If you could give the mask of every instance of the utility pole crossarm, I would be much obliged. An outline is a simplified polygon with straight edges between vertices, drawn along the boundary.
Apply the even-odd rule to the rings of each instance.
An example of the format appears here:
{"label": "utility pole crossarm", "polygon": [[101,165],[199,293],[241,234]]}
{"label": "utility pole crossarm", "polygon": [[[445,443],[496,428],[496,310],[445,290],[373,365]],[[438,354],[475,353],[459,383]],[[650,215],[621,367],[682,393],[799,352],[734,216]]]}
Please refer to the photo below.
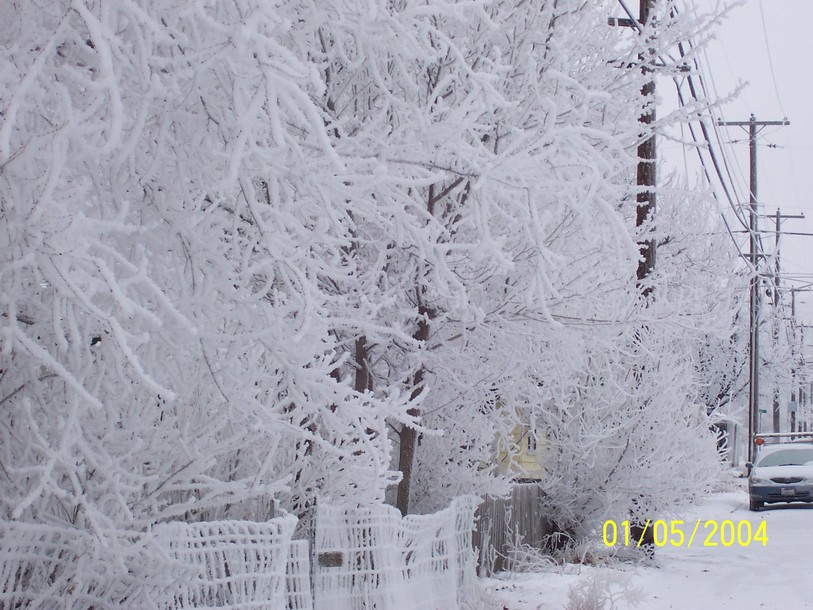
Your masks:
{"label": "utility pole crossarm", "polygon": [[[758,126],[786,126],[790,125],[789,119],[784,119],[780,121],[753,121]],[[750,121],[728,121],[718,120],[718,126],[750,126],[752,122]]]}

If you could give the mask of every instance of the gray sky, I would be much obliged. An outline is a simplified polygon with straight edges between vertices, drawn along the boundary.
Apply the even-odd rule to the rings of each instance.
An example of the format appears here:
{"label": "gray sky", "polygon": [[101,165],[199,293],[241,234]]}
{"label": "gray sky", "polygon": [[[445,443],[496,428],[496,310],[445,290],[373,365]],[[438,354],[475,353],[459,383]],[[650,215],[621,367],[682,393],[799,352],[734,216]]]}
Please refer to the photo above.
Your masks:
{"label": "gray sky", "polygon": [[[813,233],[813,198],[810,193],[813,174],[813,82],[811,78],[810,61],[813,56],[813,36],[810,26],[813,21],[813,0],[747,0],[734,8],[717,32],[717,38],[708,48],[708,69],[718,94],[723,96],[735,89],[739,82],[748,83],[736,99],[724,105],[721,110],[725,120],[734,121],[747,120],[752,112],[758,120],[781,120],[786,117],[792,122],[788,127],[765,127],[760,134],[758,152],[758,194],[762,213],[773,216],[779,207],[783,214],[805,214],[805,220],[788,219],[782,222],[782,230]],[[813,237],[784,235],[782,239],[781,264],[784,284],[798,286],[813,282]],[[743,128],[729,127],[725,132],[733,143],[730,149],[737,163],[741,196],[747,199],[749,166],[747,135]],[[797,295],[797,314],[805,323],[813,322],[813,292]],[[774,229],[775,218],[760,218],[760,229]],[[713,4],[707,0],[685,0],[702,10]],[[767,244],[773,244],[774,235],[763,236]]]}

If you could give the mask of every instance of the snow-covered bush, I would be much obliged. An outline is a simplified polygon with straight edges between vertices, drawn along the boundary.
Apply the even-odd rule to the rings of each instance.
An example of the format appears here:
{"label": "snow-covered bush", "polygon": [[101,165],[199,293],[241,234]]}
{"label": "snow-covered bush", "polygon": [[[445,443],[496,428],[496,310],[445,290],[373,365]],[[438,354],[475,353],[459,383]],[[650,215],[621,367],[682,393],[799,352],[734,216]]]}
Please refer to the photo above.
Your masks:
{"label": "snow-covered bush", "polygon": [[[599,575],[593,574],[584,578],[570,588],[566,610],[613,610],[620,607],[637,606],[643,599],[643,594],[631,584],[631,578],[622,574]],[[625,605],[619,607],[620,603]]]}

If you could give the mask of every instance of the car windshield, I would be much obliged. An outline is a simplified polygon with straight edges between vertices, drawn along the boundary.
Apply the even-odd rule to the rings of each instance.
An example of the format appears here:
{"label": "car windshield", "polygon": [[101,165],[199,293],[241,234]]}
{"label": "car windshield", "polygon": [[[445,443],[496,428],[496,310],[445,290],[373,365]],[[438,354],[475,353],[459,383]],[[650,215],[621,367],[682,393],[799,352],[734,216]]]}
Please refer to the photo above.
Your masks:
{"label": "car windshield", "polygon": [[795,465],[802,465],[813,461],[813,448],[789,448],[770,453],[759,460],[757,466],[761,467],[772,466]]}

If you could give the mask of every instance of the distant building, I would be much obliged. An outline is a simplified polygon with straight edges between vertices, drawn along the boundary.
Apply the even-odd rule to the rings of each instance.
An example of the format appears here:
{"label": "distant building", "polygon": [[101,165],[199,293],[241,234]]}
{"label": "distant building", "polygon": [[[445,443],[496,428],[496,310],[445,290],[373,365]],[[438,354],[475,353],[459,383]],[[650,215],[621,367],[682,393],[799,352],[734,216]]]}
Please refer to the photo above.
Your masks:
{"label": "distant building", "polygon": [[544,473],[544,456],[547,444],[545,436],[540,430],[524,425],[516,425],[512,430],[508,439],[500,439],[497,443],[496,461],[499,473],[515,475],[517,482],[532,482],[541,480]]}

